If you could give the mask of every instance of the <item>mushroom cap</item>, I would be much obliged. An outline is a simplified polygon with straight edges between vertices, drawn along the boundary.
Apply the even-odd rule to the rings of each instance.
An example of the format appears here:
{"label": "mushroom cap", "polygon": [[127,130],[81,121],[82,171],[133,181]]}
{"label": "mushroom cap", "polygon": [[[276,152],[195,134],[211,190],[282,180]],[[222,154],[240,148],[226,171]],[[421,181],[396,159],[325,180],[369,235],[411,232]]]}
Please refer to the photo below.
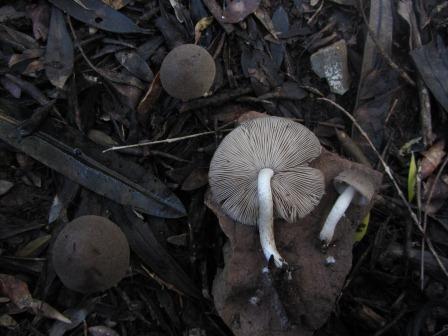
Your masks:
{"label": "mushroom cap", "polygon": [[371,175],[370,176],[358,169],[349,169],[343,171],[335,177],[333,182],[336,190],[340,193],[344,191],[347,186],[352,186],[356,191],[355,195],[352,201],[356,204],[360,205],[364,205],[370,202],[373,196],[374,192],[374,186]]}
{"label": "mushroom cap", "polygon": [[127,239],[119,227],[105,217],[89,215],[79,217],[66,224],[57,236],[53,248],[53,255],[52,259],[55,271],[62,282],[68,289],[83,293],[88,293],[105,290],[117,284],[124,276],[129,266],[130,251]]}
{"label": "mushroom cap", "polygon": [[320,155],[321,151],[321,146],[316,136],[307,128],[300,124],[288,119],[277,117],[262,117],[245,122],[228,134],[223,140],[213,156],[210,166],[209,175],[209,182],[214,199],[219,203],[226,214],[233,219],[244,224],[257,225],[258,211],[257,182],[259,171],[264,168],[271,168],[274,172],[271,182],[272,193],[275,217],[292,222],[309,214],[319,202],[324,193],[324,178],[320,170],[309,167],[308,163]]}
{"label": "mushroom cap", "polygon": [[185,101],[203,96],[212,86],[215,76],[216,71],[215,62],[213,58],[208,51],[201,47],[193,44],[185,44],[175,48],[169,52],[162,63],[160,71],[160,77],[163,88],[173,97],[181,99]]}

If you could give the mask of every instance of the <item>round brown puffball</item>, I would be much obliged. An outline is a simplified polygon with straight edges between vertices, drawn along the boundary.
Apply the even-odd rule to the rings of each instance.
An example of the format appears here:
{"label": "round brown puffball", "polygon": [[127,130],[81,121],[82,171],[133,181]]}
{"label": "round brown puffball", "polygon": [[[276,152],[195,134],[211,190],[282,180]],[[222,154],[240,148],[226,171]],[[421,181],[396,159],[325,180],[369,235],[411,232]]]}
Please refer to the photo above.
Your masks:
{"label": "round brown puffball", "polygon": [[210,90],[214,80],[216,71],[215,63],[213,57],[202,47],[192,44],[185,44],[175,48],[169,52],[162,63],[160,71],[160,77],[163,88],[173,97],[178,98],[185,101],[203,96],[206,92]]}
{"label": "round brown puffball", "polygon": [[52,259],[55,272],[66,287],[77,292],[88,293],[105,290],[117,284],[124,276],[129,266],[130,251],[127,239],[119,227],[108,219],[100,216],[89,215],[79,217],[65,225],[55,240]]}

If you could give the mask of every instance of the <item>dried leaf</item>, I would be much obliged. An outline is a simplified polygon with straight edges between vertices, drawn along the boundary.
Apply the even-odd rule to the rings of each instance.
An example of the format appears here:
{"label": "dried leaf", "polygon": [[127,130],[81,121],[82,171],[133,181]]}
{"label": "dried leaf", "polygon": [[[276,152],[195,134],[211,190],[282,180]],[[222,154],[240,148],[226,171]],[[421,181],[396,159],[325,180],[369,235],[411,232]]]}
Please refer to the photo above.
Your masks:
{"label": "dried leaf", "polygon": [[184,181],[181,189],[187,191],[195,190],[204,186],[208,184],[208,170],[204,168],[197,168],[192,171]]}
{"label": "dried leaf", "polygon": [[[392,94],[398,85],[396,72],[392,71],[381,56],[376,45],[370,37],[368,33],[366,33],[361,73],[358,90],[358,94],[354,116],[359,124],[365,131],[377,149],[382,148],[384,139],[384,131],[385,119],[392,103],[393,99]],[[391,55],[393,36],[393,21],[392,0],[371,0],[370,7],[369,25],[376,37],[377,41],[387,55]],[[352,139],[357,142],[370,161],[373,162],[377,160],[375,155],[363,136],[359,132],[354,129]]]}
{"label": "dried leaf", "polygon": [[37,238],[31,241],[22,248],[18,250],[15,254],[18,257],[31,257],[35,255],[37,251],[41,250],[49,241],[51,239],[51,235],[44,235],[42,236]]}
{"label": "dried leaf", "polygon": [[445,145],[445,141],[441,140],[433,145],[426,151],[422,153],[424,157],[421,162],[421,178],[424,179],[431,175],[440,164],[446,153],[444,150]]}
{"label": "dried leaf", "polygon": [[448,50],[441,39],[435,41],[411,51],[411,55],[418,70],[424,81],[434,96],[446,111],[448,111],[448,84],[446,80],[448,77],[448,65],[446,61],[448,57]]}
{"label": "dried leaf", "polygon": [[[283,35],[288,33],[289,29],[289,20],[288,15],[283,6],[279,6],[273,15],[272,19],[272,23],[274,27],[275,31]],[[270,47],[272,56],[275,63],[279,68],[283,62],[284,57],[285,53],[285,46],[284,42],[277,41],[279,43],[270,43]]]}
{"label": "dried leaf", "polygon": [[197,44],[199,41],[202,35],[202,32],[208,28],[213,22],[214,19],[213,16],[208,16],[210,17],[204,17],[202,18],[196,23],[195,28],[195,43]]}
{"label": "dried leaf", "polygon": [[35,299],[33,299],[29,308],[35,315],[38,315],[53,319],[61,322],[66,324],[70,324],[71,320],[69,319],[54,308],[42,301]]}
{"label": "dried leaf", "polygon": [[53,85],[61,89],[63,88],[66,81],[72,73],[74,61],[74,50],[72,41],[67,29],[63,14],[59,9],[53,6],[51,13],[50,27],[46,49],[46,54],[45,58],[46,62],[45,67],[47,77]]}
{"label": "dried leaf", "polygon": [[9,315],[5,314],[1,315],[0,316],[0,326],[7,328],[13,329],[14,328],[18,325],[16,321]]}
{"label": "dried leaf", "polygon": [[254,14],[257,18],[275,39],[279,39],[278,38],[277,32],[271,19],[268,12],[264,8],[258,7],[254,12]]}
{"label": "dried leaf", "polygon": [[408,194],[408,202],[412,202],[415,196],[416,187],[417,183],[417,167],[414,153],[411,154],[411,159],[409,167],[408,178],[407,184]]}
{"label": "dried leaf", "polygon": [[228,23],[237,23],[242,21],[249,15],[256,11],[260,4],[260,0],[233,0],[229,2],[227,6],[224,10],[222,14],[222,21]]}
{"label": "dried leaf", "polygon": [[[436,213],[443,207],[445,203],[448,198],[448,176],[444,175],[438,180],[436,185],[433,184],[436,182],[435,175],[428,178],[427,182],[423,184],[423,202],[425,205],[424,211],[432,215]],[[431,191],[432,191],[431,199],[428,205],[427,203],[428,199],[430,195]]]}
{"label": "dried leaf", "polygon": [[124,67],[132,74],[145,81],[149,82],[154,79],[154,75],[148,64],[146,62],[137,52],[133,51],[120,51],[115,54],[115,56],[118,62]]}
{"label": "dried leaf", "polygon": [[20,309],[22,309],[30,307],[33,299],[28,289],[28,285],[23,281],[18,279],[13,276],[6,274],[0,274],[0,293],[10,299],[12,303]]}
{"label": "dried leaf", "polygon": [[14,185],[15,184],[11,182],[6,180],[0,180],[0,196],[1,196],[7,193]]}
{"label": "dried leaf", "polygon": [[46,41],[48,34],[50,18],[50,7],[46,1],[41,1],[37,4],[32,4],[29,8],[28,13],[32,21],[33,35],[36,40],[41,40]]}
{"label": "dried leaf", "polygon": [[71,0],[50,0],[48,1],[59,8],[69,15],[91,26],[107,31],[119,33],[143,33],[145,30],[137,26],[133,21],[123,14],[106,5],[99,0],[82,0],[83,6]]}
{"label": "dried leaf", "polygon": [[5,25],[1,24],[0,27],[0,40],[4,40],[8,44],[13,45],[16,50],[23,51],[27,49],[38,49],[39,45],[35,39],[23,33],[9,27]]}
{"label": "dried leaf", "polygon": [[18,85],[6,77],[2,76],[1,78],[0,76],[0,82],[5,89],[15,98],[19,98],[21,97],[21,93],[22,91],[19,85]]}
{"label": "dried leaf", "polygon": [[163,91],[161,84],[160,77],[160,73],[158,72],[153,80],[150,85],[145,95],[142,99],[138,105],[137,110],[137,116],[138,120],[142,125],[146,125],[147,120],[149,116],[149,113],[152,109]]}
{"label": "dried leaf", "polygon": [[[154,176],[152,178],[156,192],[148,190],[85,154],[78,148],[74,148],[62,143],[45,133],[39,132],[20,140],[13,136],[18,122],[4,114],[0,114],[0,138],[10,145],[28,154],[37,160],[90,190],[109,198],[121,204],[134,206],[141,211],[148,214],[161,217],[174,218],[185,216],[185,210],[179,199]],[[107,156],[112,156],[111,152]]]}

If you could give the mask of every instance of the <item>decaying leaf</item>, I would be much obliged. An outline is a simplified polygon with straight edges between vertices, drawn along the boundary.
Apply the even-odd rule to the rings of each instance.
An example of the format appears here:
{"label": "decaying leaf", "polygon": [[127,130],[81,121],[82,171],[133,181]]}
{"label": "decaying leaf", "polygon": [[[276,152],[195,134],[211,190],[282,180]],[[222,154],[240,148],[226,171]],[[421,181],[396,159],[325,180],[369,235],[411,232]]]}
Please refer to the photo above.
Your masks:
{"label": "decaying leaf", "polygon": [[228,6],[223,10],[222,17],[223,22],[230,23],[236,23],[240,22],[245,19],[248,15],[252,14],[257,9],[260,4],[260,0],[234,0],[229,2],[228,1]]}
{"label": "decaying leaf", "polygon": [[40,1],[36,4],[31,4],[28,10],[28,13],[32,21],[33,33],[35,40],[41,40],[45,41],[47,39],[49,27],[50,19],[50,7],[46,1]]}
{"label": "decaying leaf", "polygon": [[207,16],[209,17],[204,17],[196,23],[195,28],[195,43],[198,43],[201,37],[203,31],[207,29],[213,22],[214,19],[213,16]]}
{"label": "decaying leaf", "polygon": [[[12,118],[0,113],[0,138],[12,146],[28,154],[42,163],[75,181],[88,189],[122,204],[132,205],[144,212],[155,216],[166,217],[182,217],[185,213],[185,209],[179,199],[154,176],[151,178],[154,182],[153,190],[157,190],[157,192],[150,191],[126,177],[103,165],[87,155],[83,154],[81,149],[71,147],[44,133],[39,132],[25,138],[21,142],[16,136],[11,136],[15,131],[18,122]],[[96,155],[100,156],[101,154],[97,152]]]}
{"label": "decaying leaf", "polygon": [[137,26],[133,21],[123,14],[110,7],[99,0],[82,0],[83,6],[76,2],[71,0],[50,0],[51,3],[59,8],[69,15],[87,24],[102,30],[119,33],[140,33],[145,32],[145,30]]}
{"label": "decaying leaf", "polygon": [[41,315],[50,318],[66,323],[70,323],[69,319],[55,309],[44,302],[33,298],[30,293],[27,284],[23,281],[7,274],[0,274],[0,294],[7,296],[17,308],[21,310],[27,310],[37,315]]}
{"label": "decaying leaf", "polygon": [[63,88],[66,81],[72,73],[74,61],[74,50],[72,41],[67,29],[64,17],[61,11],[57,8],[53,6],[51,13],[50,27],[46,49],[46,53],[45,57],[46,63],[45,68],[47,77],[53,85],[61,89]]}
{"label": "decaying leaf", "polygon": [[91,334],[93,336],[120,336],[116,331],[106,326],[98,325],[100,326],[93,326],[88,328],[89,334]]}
{"label": "decaying leaf", "polygon": [[431,175],[440,164],[446,153],[444,150],[445,145],[445,141],[441,140],[433,145],[426,151],[422,153],[424,157],[421,162],[421,178],[424,179]]}
{"label": "decaying leaf", "polygon": [[138,120],[142,125],[146,125],[147,120],[149,116],[149,113],[154,106],[163,91],[160,78],[160,74],[158,71],[144,96],[139,103],[137,109],[137,116]]}
{"label": "decaying leaf", "polygon": [[149,82],[154,79],[154,75],[148,64],[146,62],[140,55],[140,54],[134,51],[120,51],[114,54],[119,63],[129,71],[129,72],[142,80]]}
{"label": "decaying leaf", "polygon": [[415,49],[411,52],[411,55],[417,68],[425,83],[431,91],[434,96],[447,112],[448,110],[448,84],[446,80],[448,77],[448,65],[446,61],[448,57],[448,50],[441,39],[437,39],[432,42],[419,48]]}

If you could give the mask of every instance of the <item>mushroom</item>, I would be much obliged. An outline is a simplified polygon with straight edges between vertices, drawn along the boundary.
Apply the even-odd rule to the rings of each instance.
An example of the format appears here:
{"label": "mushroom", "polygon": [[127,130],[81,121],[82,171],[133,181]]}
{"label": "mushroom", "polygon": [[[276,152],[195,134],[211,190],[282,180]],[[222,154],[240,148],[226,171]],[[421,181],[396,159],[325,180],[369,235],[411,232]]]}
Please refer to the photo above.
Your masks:
{"label": "mushroom", "polygon": [[374,190],[374,185],[370,177],[358,169],[343,170],[338,176],[336,176],[333,182],[335,188],[340,195],[336,201],[327,218],[319,235],[319,237],[325,246],[328,246],[332,240],[335,230],[337,224],[351,203],[352,202],[358,205],[365,205],[369,203],[373,196]]}
{"label": "mushroom", "polygon": [[216,71],[214,58],[203,48],[193,44],[185,44],[177,47],[170,51],[163,61],[160,70],[160,77],[163,88],[173,97],[181,99],[185,101],[202,96],[209,91],[213,83]]}
{"label": "mushroom", "polygon": [[59,233],[54,243],[52,261],[56,273],[66,287],[77,292],[88,293],[105,290],[117,284],[124,276],[129,266],[130,251],[126,237],[118,226],[106,218],[92,215],[78,217],[67,224]]}
{"label": "mushroom", "polygon": [[322,174],[319,170],[309,167],[308,163],[321,154],[321,146],[316,136],[308,129],[300,124],[288,119],[277,117],[262,117],[243,123],[225,137],[215,152],[210,165],[209,180],[211,191],[213,197],[229,217],[238,222],[249,225],[258,225],[261,245],[265,258],[269,261],[272,256],[276,266],[280,268],[288,265],[277,250],[274,237],[273,218],[280,218],[292,222],[309,214],[319,202],[324,192],[324,179]]}

